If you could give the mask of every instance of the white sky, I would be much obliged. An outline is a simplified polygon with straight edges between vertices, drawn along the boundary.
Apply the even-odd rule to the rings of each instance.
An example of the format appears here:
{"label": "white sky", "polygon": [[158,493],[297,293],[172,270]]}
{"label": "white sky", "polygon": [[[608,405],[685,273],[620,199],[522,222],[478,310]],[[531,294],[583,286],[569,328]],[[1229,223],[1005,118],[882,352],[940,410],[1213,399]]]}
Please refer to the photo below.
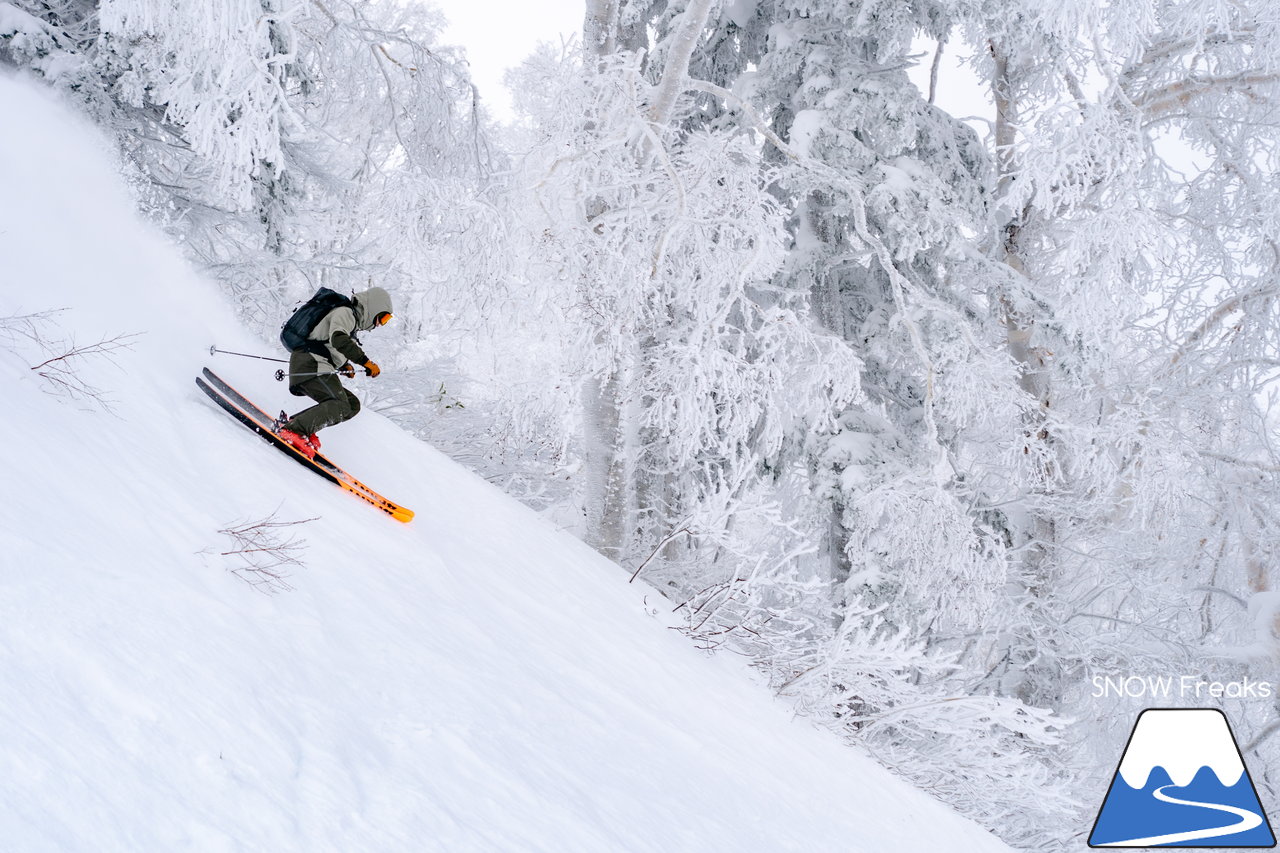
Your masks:
{"label": "white sky", "polygon": [[427,0],[445,15],[451,24],[444,36],[445,41],[465,47],[473,77],[482,99],[496,117],[505,121],[511,117],[510,99],[502,83],[503,73],[530,54],[540,41],[559,43],[562,37],[580,36],[585,5],[583,0]]}
{"label": "white sky", "polygon": [[[994,120],[994,109],[988,85],[976,75],[966,62],[972,51],[970,47],[960,44],[949,44],[943,52],[943,60],[940,66],[935,104],[956,118],[965,119],[978,132],[980,139],[992,130],[988,122]],[[938,45],[934,40],[918,36],[912,44],[912,53],[922,54],[917,65],[908,70],[909,77],[927,97],[931,65]]]}

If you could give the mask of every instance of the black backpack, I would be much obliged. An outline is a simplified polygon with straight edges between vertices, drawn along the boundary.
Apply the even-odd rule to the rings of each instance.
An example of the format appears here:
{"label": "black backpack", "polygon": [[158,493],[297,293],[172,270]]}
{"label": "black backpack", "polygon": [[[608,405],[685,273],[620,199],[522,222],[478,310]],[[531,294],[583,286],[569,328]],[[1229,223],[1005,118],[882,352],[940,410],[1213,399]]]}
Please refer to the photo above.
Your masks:
{"label": "black backpack", "polygon": [[298,308],[282,327],[280,337],[282,345],[290,351],[301,349],[314,351],[318,342],[309,341],[309,336],[319,322],[333,310],[340,307],[355,308],[355,300],[322,286],[308,301]]}

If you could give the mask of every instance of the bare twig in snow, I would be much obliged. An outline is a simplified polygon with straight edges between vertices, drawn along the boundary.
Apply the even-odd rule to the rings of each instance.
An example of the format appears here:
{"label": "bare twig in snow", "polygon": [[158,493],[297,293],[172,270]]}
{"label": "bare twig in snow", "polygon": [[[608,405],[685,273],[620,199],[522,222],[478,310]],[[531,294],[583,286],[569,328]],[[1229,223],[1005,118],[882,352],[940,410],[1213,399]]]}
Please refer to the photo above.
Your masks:
{"label": "bare twig in snow", "polygon": [[272,594],[294,588],[287,581],[291,569],[304,567],[300,555],[306,548],[306,543],[298,538],[296,531],[283,532],[318,519],[314,518],[290,521],[279,521],[277,511],[262,519],[237,523],[218,531],[231,539],[231,547],[217,555],[233,560],[233,565],[227,570],[263,593]]}
{"label": "bare twig in snow", "polygon": [[127,333],[99,339],[95,344],[77,345],[73,338],[63,339],[57,336],[58,327],[55,317],[69,309],[57,309],[41,312],[0,318],[0,346],[19,353],[25,342],[40,350],[45,358],[29,368],[47,382],[49,393],[79,401],[91,401],[107,411],[111,411],[112,403],[103,390],[86,380],[80,370],[86,361],[102,357],[114,363],[114,357],[119,351],[131,348],[139,333]]}

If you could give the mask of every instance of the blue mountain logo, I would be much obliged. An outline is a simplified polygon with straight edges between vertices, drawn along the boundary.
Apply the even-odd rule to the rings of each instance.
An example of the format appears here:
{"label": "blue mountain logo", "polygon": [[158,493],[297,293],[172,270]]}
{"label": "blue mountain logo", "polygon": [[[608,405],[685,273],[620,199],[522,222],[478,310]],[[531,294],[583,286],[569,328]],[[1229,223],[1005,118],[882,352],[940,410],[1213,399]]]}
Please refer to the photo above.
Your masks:
{"label": "blue mountain logo", "polygon": [[1140,848],[1144,847],[1271,848],[1277,844],[1225,715],[1218,709],[1146,709],[1139,716],[1097,818],[1088,843],[1090,847]]}

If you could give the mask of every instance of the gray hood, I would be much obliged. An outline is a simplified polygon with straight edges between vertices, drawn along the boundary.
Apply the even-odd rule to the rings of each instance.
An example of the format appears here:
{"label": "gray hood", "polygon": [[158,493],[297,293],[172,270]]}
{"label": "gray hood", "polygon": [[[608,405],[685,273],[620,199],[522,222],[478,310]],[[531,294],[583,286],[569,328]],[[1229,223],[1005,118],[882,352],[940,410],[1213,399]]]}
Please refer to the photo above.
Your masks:
{"label": "gray hood", "polygon": [[367,290],[354,294],[356,304],[354,309],[357,331],[367,331],[374,328],[375,320],[381,313],[393,313],[392,303],[390,296],[386,290],[380,287],[372,287]]}

